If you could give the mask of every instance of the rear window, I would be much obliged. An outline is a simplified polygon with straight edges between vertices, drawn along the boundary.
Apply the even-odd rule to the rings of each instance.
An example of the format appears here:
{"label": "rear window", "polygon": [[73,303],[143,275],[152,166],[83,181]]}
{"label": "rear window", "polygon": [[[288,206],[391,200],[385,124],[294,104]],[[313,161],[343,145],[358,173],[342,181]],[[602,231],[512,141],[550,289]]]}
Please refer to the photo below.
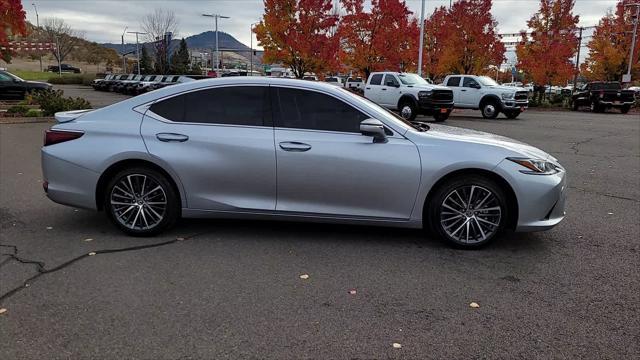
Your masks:
{"label": "rear window", "polygon": [[616,82],[610,82],[606,83],[602,82],[604,83],[592,83],[591,85],[591,89],[594,90],[620,90],[621,88],[621,84]]}
{"label": "rear window", "polygon": [[371,76],[370,86],[371,85],[381,85],[382,81],[383,74],[375,74]]}
{"label": "rear window", "polygon": [[325,82],[326,81],[327,82],[338,82],[337,78],[332,77],[326,78]]}
{"label": "rear window", "polygon": [[451,87],[458,87],[460,83],[460,77],[450,77],[447,82],[446,86]]}

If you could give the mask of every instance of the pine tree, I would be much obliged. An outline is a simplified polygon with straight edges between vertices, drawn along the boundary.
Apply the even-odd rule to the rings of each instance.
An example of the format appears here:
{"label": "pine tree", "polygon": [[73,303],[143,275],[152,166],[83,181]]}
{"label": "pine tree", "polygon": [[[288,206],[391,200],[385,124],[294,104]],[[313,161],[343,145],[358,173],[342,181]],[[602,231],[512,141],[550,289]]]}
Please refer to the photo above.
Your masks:
{"label": "pine tree", "polygon": [[143,45],[141,52],[140,61],[140,68],[141,74],[152,74],[154,69],[153,68],[151,61],[151,59],[147,50]]}
{"label": "pine tree", "polygon": [[189,68],[190,58],[186,42],[183,37],[180,42],[178,50],[174,52],[174,53],[171,59],[171,72],[175,74],[186,74]]}

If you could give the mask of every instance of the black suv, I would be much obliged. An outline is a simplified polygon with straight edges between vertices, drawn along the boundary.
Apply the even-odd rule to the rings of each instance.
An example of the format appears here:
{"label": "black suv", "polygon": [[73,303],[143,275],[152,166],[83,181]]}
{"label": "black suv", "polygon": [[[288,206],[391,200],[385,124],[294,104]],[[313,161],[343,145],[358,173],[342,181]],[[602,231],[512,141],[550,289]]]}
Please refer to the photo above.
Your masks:
{"label": "black suv", "polygon": [[[66,64],[61,64],[60,67],[60,71],[63,72],[67,72],[80,73],[82,69]],[[52,65],[48,67],[48,71],[53,72],[59,72],[58,67],[57,65]]]}
{"label": "black suv", "polygon": [[603,112],[609,108],[615,108],[619,109],[621,113],[626,114],[634,103],[634,92],[631,90],[623,90],[620,82],[606,82],[599,81],[587,83],[572,96],[572,109],[577,111],[580,106],[590,106],[592,112]]}
{"label": "black suv", "polygon": [[17,76],[5,71],[0,71],[0,100],[24,100],[25,94],[35,91],[47,89],[51,89],[52,85],[44,82],[30,81],[26,81]]}

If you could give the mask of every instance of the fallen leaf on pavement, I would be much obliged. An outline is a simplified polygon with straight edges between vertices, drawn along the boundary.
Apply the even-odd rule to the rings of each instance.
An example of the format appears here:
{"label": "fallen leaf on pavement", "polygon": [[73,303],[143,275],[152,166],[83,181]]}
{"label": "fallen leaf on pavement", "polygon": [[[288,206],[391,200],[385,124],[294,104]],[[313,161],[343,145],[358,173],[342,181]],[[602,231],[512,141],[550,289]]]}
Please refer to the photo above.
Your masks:
{"label": "fallen leaf on pavement", "polygon": [[303,279],[308,279],[309,277],[309,275],[307,274],[304,274],[300,275],[300,278]]}
{"label": "fallen leaf on pavement", "polygon": [[8,311],[7,310],[6,308],[1,308],[0,310],[0,314],[2,314]]}
{"label": "fallen leaf on pavement", "polygon": [[50,230],[54,228],[50,226],[49,226],[45,228],[48,230]]}
{"label": "fallen leaf on pavement", "polygon": [[475,302],[472,302],[468,305],[472,308],[479,308],[480,306],[479,304]]}
{"label": "fallen leaf on pavement", "polygon": [[349,291],[349,294],[354,295],[357,293],[355,289],[353,289]]}
{"label": "fallen leaf on pavement", "polygon": [[183,241],[186,239],[183,237],[177,237],[176,240],[179,241]]}
{"label": "fallen leaf on pavement", "polygon": [[89,242],[94,240],[91,238],[87,238],[83,240],[86,242]]}
{"label": "fallen leaf on pavement", "polygon": [[96,252],[92,252],[88,253],[89,256],[93,256],[96,255]]}
{"label": "fallen leaf on pavement", "polygon": [[399,343],[394,343],[392,344],[393,348],[394,348],[398,349],[402,347],[403,346]]}
{"label": "fallen leaf on pavement", "polygon": [[612,215],[615,213],[612,212],[608,212],[608,215]]}

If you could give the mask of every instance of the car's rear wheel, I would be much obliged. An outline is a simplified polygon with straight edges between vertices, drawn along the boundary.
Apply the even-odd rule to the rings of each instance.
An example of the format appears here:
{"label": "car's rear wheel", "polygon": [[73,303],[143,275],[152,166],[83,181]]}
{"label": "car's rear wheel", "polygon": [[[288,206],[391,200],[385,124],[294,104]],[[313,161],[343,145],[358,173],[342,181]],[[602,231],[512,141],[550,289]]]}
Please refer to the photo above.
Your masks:
{"label": "car's rear wheel", "polygon": [[493,181],[485,177],[475,175],[459,177],[440,186],[432,197],[428,207],[429,224],[432,231],[456,247],[469,249],[481,247],[492,241],[504,228],[508,218],[508,200],[503,190]]}
{"label": "car's rear wheel", "polygon": [[438,112],[433,115],[435,122],[442,122],[448,119],[450,113],[449,112],[443,113]]}
{"label": "car's rear wheel", "polygon": [[481,107],[481,111],[484,118],[491,119],[495,119],[498,115],[500,111],[500,110],[499,106],[496,101],[492,100],[487,100],[489,101],[484,102]]}
{"label": "car's rear wheel", "polygon": [[602,108],[595,102],[591,102],[590,108],[592,112],[597,113],[598,113],[602,112]]}
{"label": "car's rear wheel", "polygon": [[405,119],[409,121],[413,121],[416,118],[417,114],[417,109],[415,105],[410,101],[404,101],[400,104],[399,108],[399,112],[401,116]]}
{"label": "car's rear wheel", "polygon": [[124,170],[112,177],[106,188],[104,204],[107,215],[121,230],[130,235],[137,236],[151,236],[169,228],[174,225],[180,214],[180,207],[179,196],[172,185],[169,179],[158,171],[143,167],[137,167]]}

